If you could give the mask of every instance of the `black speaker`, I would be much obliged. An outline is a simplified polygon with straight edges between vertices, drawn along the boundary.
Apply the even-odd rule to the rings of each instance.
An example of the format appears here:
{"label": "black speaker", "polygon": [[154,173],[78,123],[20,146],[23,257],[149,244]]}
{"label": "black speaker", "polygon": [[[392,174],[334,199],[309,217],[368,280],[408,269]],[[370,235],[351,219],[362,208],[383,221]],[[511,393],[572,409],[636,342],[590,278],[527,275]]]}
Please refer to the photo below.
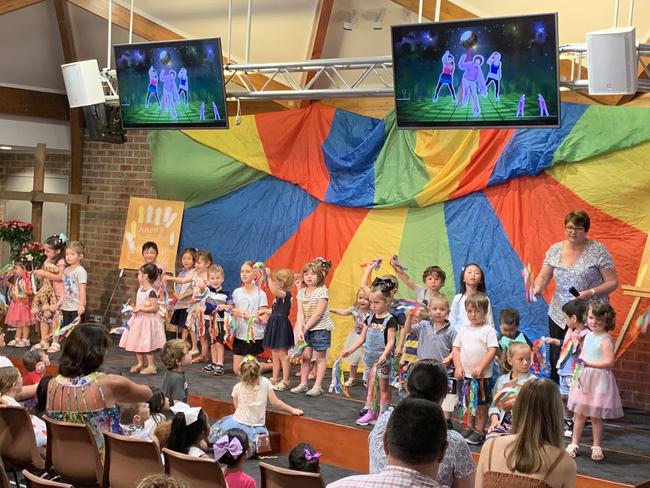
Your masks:
{"label": "black speaker", "polygon": [[126,132],[123,130],[121,120],[121,111],[119,106],[102,103],[83,107],[84,116],[89,136],[89,140],[108,143],[121,144],[126,142]]}

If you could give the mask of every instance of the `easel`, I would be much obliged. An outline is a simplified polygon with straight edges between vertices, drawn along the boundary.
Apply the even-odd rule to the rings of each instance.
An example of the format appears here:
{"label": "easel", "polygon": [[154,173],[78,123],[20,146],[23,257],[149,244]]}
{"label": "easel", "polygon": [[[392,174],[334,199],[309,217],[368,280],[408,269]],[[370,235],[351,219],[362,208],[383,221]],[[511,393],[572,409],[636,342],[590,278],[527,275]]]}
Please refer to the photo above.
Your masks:
{"label": "easel", "polygon": [[640,304],[642,298],[650,298],[650,235],[649,235],[642,255],[636,281],[634,286],[630,285],[622,285],[623,295],[634,296],[634,300],[623,325],[623,327],[617,338],[615,346],[615,355],[617,354],[626,336],[633,319],[637,314],[639,310]]}

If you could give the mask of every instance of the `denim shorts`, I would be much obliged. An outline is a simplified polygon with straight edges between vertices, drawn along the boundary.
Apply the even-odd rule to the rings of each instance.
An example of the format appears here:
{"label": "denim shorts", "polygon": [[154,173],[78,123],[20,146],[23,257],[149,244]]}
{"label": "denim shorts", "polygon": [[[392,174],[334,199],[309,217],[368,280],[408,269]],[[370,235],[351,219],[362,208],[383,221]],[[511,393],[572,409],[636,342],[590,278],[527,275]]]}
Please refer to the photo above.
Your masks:
{"label": "denim shorts", "polygon": [[331,331],[327,330],[311,330],[305,333],[305,337],[308,347],[310,347],[314,350],[318,352],[324,352],[330,347],[331,343]]}
{"label": "denim shorts", "polygon": [[562,397],[567,397],[571,388],[572,384],[572,375],[568,376],[559,376],[559,382],[560,392]]}

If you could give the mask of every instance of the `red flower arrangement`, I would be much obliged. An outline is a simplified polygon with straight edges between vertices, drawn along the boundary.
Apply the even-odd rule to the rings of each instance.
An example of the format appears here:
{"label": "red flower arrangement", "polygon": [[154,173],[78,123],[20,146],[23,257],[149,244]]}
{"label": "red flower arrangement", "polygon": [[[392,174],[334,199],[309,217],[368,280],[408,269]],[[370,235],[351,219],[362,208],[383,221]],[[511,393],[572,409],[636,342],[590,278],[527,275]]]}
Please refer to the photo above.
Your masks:
{"label": "red flower arrangement", "polygon": [[39,269],[45,260],[44,248],[42,244],[38,242],[29,242],[22,245],[20,259],[28,261],[33,263],[33,269]]}
{"label": "red flower arrangement", "polygon": [[0,221],[0,239],[9,243],[10,247],[10,253],[12,261],[16,261],[20,259],[21,255],[22,246],[31,240],[33,227],[32,224],[16,220]]}

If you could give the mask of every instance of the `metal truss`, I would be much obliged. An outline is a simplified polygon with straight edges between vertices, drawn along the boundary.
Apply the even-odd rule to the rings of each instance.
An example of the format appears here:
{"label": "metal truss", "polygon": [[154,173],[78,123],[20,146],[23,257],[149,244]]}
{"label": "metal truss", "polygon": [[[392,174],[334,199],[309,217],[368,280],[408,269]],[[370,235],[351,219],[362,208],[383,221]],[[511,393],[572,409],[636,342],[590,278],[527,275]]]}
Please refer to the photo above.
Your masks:
{"label": "metal truss", "polygon": [[[232,99],[249,100],[260,99],[267,100],[314,99],[393,96],[392,56],[380,56],[378,57],[326,59],[280,63],[250,64],[234,64],[224,66],[227,96]],[[262,74],[269,79],[258,88],[251,77]],[[277,89],[277,83],[270,87],[274,80],[286,85],[287,89]],[[325,82],[333,88],[319,88]],[[306,73],[314,73],[309,80]]]}

